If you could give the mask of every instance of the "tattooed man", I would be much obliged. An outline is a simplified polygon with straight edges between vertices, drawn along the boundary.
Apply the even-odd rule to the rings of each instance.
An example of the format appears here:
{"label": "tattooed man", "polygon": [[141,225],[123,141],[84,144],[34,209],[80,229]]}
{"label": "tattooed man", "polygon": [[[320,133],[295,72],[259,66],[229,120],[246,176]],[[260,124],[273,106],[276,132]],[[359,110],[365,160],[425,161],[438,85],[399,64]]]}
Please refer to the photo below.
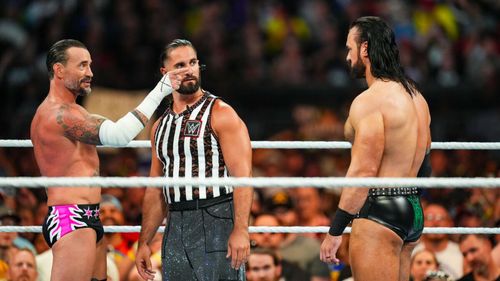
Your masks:
{"label": "tattooed man", "polygon": [[[121,146],[128,144],[144,127],[163,98],[179,87],[181,75],[185,70],[179,69],[165,74],[157,85],[146,97],[136,109],[128,113],[116,122],[111,121],[101,116],[90,114],[82,107],[76,103],[76,97],[90,94],[93,75],[91,68],[91,56],[85,45],[78,41],[70,39],[66,39],[57,42],[50,48],[46,61],[50,82],[50,87],[48,95],[38,108],[31,124],[31,139],[33,143],[36,160],[42,176],[53,177],[86,177],[99,175],[99,161],[95,145]],[[47,188],[49,212],[43,225],[43,234],[53,253],[53,263],[51,280],[76,280],[80,281],[99,280],[106,280],[106,248],[102,240],[103,230],[99,217],[100,188],[69,186],[64,188]]]}

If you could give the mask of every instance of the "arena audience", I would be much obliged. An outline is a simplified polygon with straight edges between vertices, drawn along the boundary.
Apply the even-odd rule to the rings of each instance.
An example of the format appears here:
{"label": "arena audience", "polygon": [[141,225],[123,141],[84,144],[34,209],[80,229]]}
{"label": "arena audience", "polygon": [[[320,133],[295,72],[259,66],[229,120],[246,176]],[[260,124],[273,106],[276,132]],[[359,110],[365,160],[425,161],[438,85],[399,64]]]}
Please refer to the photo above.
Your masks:
{"label": "arena audience", "polygon": [[[450,239],[449,235],[445,234],[423,234],[421,240],[421,241],[415,248],[414,253],[424,249],[428,250],[435,254],[441,269],[455,279],[462,277],[463,273],[463,259],[458,244]],[[454,224],[447,210],[442,205],[436,204],[429,204],[424,209],[424,227],[453,227]]]}
{"label": "arena audience", "polygon": [[[433,141],[496,141],[500,138],[498,106],[497,101],[500,71],[499,19],[494,1],[443,1],[429,0],[407,1],[383,0],[329,1],[323,0],[265,1],[184,1],[90,0],[86,1],[23,0],[4,2],[0,11],[0,89],[2,96],[0,107],[0,139],[29,139],[29,122],[48,89],[44,60],[48,47],[61,38],[78,38],[92,50],[92,69],[96,78],[92,86],[128,91],[150,88],[158,78],[157,53],[171,38],[188,38],[197,46],[200,59],[207,67],[205,83],[208,88],[221,89],[216,94],[235,102],[248,126],[252,140],[343,140],[343,126],[353,95],[363,86],[349,78],[345,68],[345,34],[351,21],[361,15],[379,15],[394,27],[404,70],[420,85],[431,102]],[[425,208],[425,226],[498,226],[500,219],[500,194],[497,189],[424,189],[422,195]],[[344,176],[349,162],[349,150],[286,150],[254,149],[254,175],[270,177],[281,176],[309,177]],[[251,217],[258,217],[268,211],[276,212],[280,225],[327,225],[339,190],[325,189],[319,197],[316,189],[296,190],[258,189]],[[430,153],[434,177],[500,177],[499,154],[490,151],[434,150]],[[45,189],[19,189],[0,187],[0,214],[2,225],[40,225],[47,211]],[[101,176],[148,176],[149,152],[132,149],[115,149],[102,152]],[[457,278],[462,276],[462,255],[451,235],[425,234],[418,249],[428,249],[436,254],[442,270]],[[0,148],[0,177],[40,176],[30,148]],[[105,189],[118,200],[122,210],[123,221],[110,219],[110,224],[139,225],[143,189]],[[27,245],[34,244],[39,255],[48,248],[40,235],[8,233],[0,233],[0,261],[0,275],[7,272],[6,261],[11,248],[20,243]],[[111,244],[123,255],[134,239],[126,234],[113,235]],[[274,238],[292,246],[304,236],[275,234],[265,239],[271,244]],[[287,199],[281,210],[273,207],[275,195],[281,192]],[[492,245],[494,259],[500,266],[500,248],[498,240]],[[126,263],[121,279],[126,281],[130,270]],[[134,255],[131,249],[124,258],[130,265]],[[3,212],[17,215],[2,216]]]}

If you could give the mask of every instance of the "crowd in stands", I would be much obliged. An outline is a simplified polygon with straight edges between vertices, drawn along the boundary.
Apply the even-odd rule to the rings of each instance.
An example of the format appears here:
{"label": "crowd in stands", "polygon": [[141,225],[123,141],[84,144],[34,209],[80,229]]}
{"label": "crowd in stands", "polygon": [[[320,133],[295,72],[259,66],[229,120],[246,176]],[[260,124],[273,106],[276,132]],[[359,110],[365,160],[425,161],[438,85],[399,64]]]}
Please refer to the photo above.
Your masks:
{"label": "crowd in stands", "polygon": [[[218,95],[234,97],[246,84],[294,87],[323,85],[332,87],[332,96],[337,88],[345,88],[354,84],[345,71],[345,40],[350,22],[362,15],[378,15],[387,20],[394,29],[400,49],[401,62],[409,76],[422,86],[438,85],[440,94],[453,100],[456,89],[464,89],[463,85],[474,85],[474,92],[467,93],[472,100],[494,100],[500,71],[499,23],[497,15],[499,8],[495,1],[435,0],[400,1],[396,0],[371,1],[357,0],[224,1],[220,0],[202,1],[196,0],[184,1],[92,0],[88,1],[68,0],[5,0],[0,7],[0,86],[3,101],[0,105],[1,138],[28,138],[27,128],[36,107],[45,96],[48,88],[45,59],[49,46],[62,38],[79,39],[87,45],[92,55],[93,84],[118,89],[148,89],[158,81],[159,55],[163,46],[174,38],[186,38],[192,41],[202,62],[208,66],[203,78],[204,85]],[[343,105],[330,105],[336,110],[341,110]],[[304,90],[304,94],[315,94]]]}
{"label": "crowd in stands", "polygon": [[[432,132],[435,140],[492,140],[500,138],[497,96],[500,76],[499,7],[494,1],[438,0],[399,1],[395,0],[372,1],[366,0],[212,1],[64,0],[5,0],[0,7],[0,138],[29,138],[29,124],[38,104],[46,96],[48,88],[45,59],[48,47],[61,38],[75,38],[85,43],[92,54],[93,85],[118,89],[149,89],[158,79],[158,58],[162,47],[173,38],[187,38],[196,46],[200,58],[209,68],[203,75],[203,84],[224,96],[238,91],[246,84],[280,87],[303,87],[324,85],[333,89],[348,88],[355,82],[348,77],[345,67],[345,37],[350,22],[361,15],[378,15],[387,20],[395,30],[402,63],[409,76],[422,86],[435,85],[452,100],[455,88],[468,85],[477,91],[468,93],[472,108],[476,99],[488,100],[490,107],[477,109],[438,107],[433,112]],[[319,261],[319,247],[322,235],[254,233],[251,237],[253,250],[247,265],[247,280],[305,280],[324,281],[349,280],[348,239],[344,239],[339,255],[343,263],[331,267]],[[411,273],[413,280],[456,280],[467,274],[474,275],[481,264],[498,272],[500,264],[500,236],[492,237],[425,234],[412,257]],[[297,189],[256,189],[252,211],[252,226],[325,226],[335,211],[340,193],[339,189],[317,189],[306,187]],[[422,191],[426,227],[443,226],[498,227],[500,222],[500,190],[481,188],[467,189],[426,189]],[[349,162],[349,152],[344,150],[290,150],[256,149],[253,155],[253,176],[275,177],[279,176],[308,177],[344,176]],[[347,98],[343,103],[330,105],[296,104],[287,115],[272,116],[290,126],[262,134],[271,140],[343,140],[343,124],[350,104]],[[29,280],[49,280],[51,253],[40,233],[0,233],[0,280],[16,280],[18,275],[29,276]],[[500,177],[499,155],[489,151],[451,150],[432,150],[431,155],[433,177]],[[41,225],[47,211],[45,190],[0,188],[0,225]],[[143,188],[109,188],[103,190],[101,219],[105,225],[140,225]],[[109,244],[108,280],[141,280],[134,268],[134,250],[138,234],[108,233],[106,237]],[[117,149],[101,152],[101,176],[147,176],[149,172],[149,150]],[[0,177],[40,176],[31,148],[0,148]],[[155,238],[153,264],[159,268],[161,239],[160,234]],[[458,125],[450,112],[459,111],[469,119]],[[468,252],[472,244],[482,252],[480,258]],[[254,124],[263,120],[249,114],[244,121]]]}
{"label": "crowd in stands", "polygon": [[[339,199],[340,189],[319,189],[306,187],[294,189],[265,188],[256,190],[252,207],[252,226],[327,226]],[[251,237],[252,247],[270,252],[277,256],[283,280],[346,280],[350,275],[348,260],[348,238],[344,239],[339,255],[344,263],[330,267],[319,260],[319,246],[322,239],[322,234],[253,233]],[[496,189],[475,187],[470,189],[422,189],[426,227],[498,227],[500,219],[500,192]],[[349,152],[345,150],[291,150],[255,149],[253,155],[253,170],[255,176],[274,177],[278,176],[319,177],[345,175],[349,160]],[[436,275],[443,274],[455,280],[472,270],[461,248],[459,235],[427,234],[422,239],[415,252],[429,251],[437,262],[435,268],[418,269],[416,264],[412,270],[415,280],[420,280],[431,269]],[[434,177],[454,177],[499,176],[497,162],[487,152],[473,151],[454,151],[434,150],[430,152]],[[46,198],[44,189],[13,189],[3,188],[0,193],[3,201],[4,211],[0,210],[3,225],[40,225],[46,213]],[[102,199],[101,219],[105,225],[139,225],[141,221],[141,211],[144,188],[106,188]],[[126,148],[101,152],[101,176],[148,176],[149,164],[149,151]],[[110,267],[109,271],[122,280],[139,280],[134,267],[134,248],[138,234],[110,233],[105,235],[109,243]],[[5,176],[40,176],[30,148],[10,148],[0,150],[0,169]],[[38,253],[37,260],[39,266],[38,277],[46,276],[51,254],[41,234],[27,233],[1,233],[0,243],[5,240],[7,246],[25,247],[32,245],[31,249]],[[492,259],[500,263],[499,234],[489,240]],[[161,234],[156,237],[153,261],[160,267]],[[297,132],[322,135],[326,132],[319,127],[310,130],[299,126]],[[289,139],[290,131],[277,134],[276,139]],[[250,263],[249,280],[253,271]],[[415,264],[419,257],[414,256]],[[428,255],[421,259],[430,259]]]}

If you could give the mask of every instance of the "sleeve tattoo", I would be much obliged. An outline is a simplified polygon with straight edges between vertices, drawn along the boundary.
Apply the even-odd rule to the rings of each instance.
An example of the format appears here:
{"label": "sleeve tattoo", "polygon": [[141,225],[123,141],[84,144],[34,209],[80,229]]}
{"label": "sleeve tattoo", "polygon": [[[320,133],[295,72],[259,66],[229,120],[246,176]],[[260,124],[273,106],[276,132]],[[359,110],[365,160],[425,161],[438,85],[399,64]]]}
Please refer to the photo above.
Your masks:
{"label": "sleeve tattoo", "polygon": [[57,124],[60,125],[64,132],[64,136],[70,139],[82,142],[88,144],[100,145],[99,132],[100,126],[106,119],[102,117],[94,115],[87,114],[83,114],[83,118],[79,118],[75,116],[71,112],[69,105],[63,104],[58,110],[56,117]]}

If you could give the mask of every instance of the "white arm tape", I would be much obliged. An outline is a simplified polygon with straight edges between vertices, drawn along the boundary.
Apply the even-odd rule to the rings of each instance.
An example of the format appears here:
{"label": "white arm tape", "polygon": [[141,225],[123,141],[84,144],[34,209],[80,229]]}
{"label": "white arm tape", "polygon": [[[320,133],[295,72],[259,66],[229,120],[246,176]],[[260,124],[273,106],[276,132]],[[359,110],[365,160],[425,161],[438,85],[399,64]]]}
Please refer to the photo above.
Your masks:
{"label": "white arm tape", "polygon": [[106,120],[101,124],[99,132],[99,136],[101,144],[105,145],[114,146],[122,146],[126,145],[135,138],[144,127],[144,125],[138,120],[136,116],[129,112],[121,118],[116,122],[110,120]]}
{"label": "white arm tape", "polygon": [[171,87],[171,83],[168,74],[165,74],[155,87],[146,97],[136,109],[143,113],[149,120],[161,102],[165,97],[173,92],[173,88]]}

